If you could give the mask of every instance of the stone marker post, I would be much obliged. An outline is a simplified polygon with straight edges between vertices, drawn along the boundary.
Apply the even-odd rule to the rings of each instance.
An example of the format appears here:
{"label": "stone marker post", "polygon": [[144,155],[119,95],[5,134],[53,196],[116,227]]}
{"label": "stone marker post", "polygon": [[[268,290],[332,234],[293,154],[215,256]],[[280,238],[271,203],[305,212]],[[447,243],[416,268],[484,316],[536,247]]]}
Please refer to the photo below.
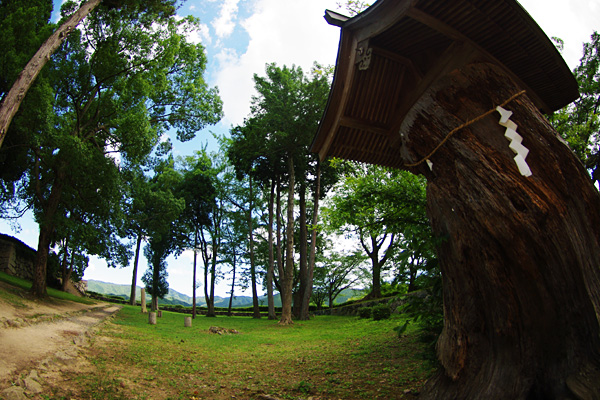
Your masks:
{"label": "stone marker post", "polygon": [[143,287],[141,290],[141,311],[142,313],[146,313],[147,312],[146,305],[146,299],[145,290]]}
{"label": "stone marker post", "polygon": [[157,316],[156,312],[150,312],[149,315],[149,324],[154,325],[158,324],[157,323]]}
{"label": "stone marker post", "polygon": [[184,318],[184,327],[191,327],[192,325],[192,317],[187,316],[185,317]]}
{"label": "stone marker post", "polygon": [[157,310],[157,314],[158,318],[162,318],[162,310]]}

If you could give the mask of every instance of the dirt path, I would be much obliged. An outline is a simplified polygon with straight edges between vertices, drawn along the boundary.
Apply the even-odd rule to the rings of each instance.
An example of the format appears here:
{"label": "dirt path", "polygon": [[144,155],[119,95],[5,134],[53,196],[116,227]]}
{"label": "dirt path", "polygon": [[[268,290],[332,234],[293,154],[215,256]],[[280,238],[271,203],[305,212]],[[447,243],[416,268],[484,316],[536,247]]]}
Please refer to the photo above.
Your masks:
{"label": "dirt path", "polygon": [[104,302],[89,305],[59,300],[50,300],[42,302],[29,298],[25,292],[0,282],[0,398],[9,399],[22,399],[26,390],[29,395],[39,393],[42,389],[39,383],[51,379],[53,375],[66,367],[72,367],[84,361],[79,358],[79,348],[86,345],[95,327],[121,308]]}

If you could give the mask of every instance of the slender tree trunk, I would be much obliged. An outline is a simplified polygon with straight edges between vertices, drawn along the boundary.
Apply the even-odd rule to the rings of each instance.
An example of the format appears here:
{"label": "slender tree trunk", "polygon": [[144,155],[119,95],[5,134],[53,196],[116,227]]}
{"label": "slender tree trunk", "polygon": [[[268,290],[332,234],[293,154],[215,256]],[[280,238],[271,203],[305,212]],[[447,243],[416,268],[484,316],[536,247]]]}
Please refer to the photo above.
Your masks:
{"label": "slender tree trunk", "polygon": [[292,316],[292,294],[294,275],[294,256],[293,251],[294,244],[293,240],[294,210],[294,191],[295,181],[293,156],[291,154],[288,158],[288,167],[289,181],[287,207],[286,247],[286,253],[285,268],[282,276],[280,276],[281,295],[282,305],[282,311],[279,324],[285,325],[293,323]]}
{"label": "slender tree trunk", "polygon": [[361,244],[363,248],[367,253],[371,261],[372,269],[372,287],[371,292],[364,299],[376,299],[381,298],[381,268],[383,264],[379,259],[379,250],[382,245],[377,242],[377,238],[373,236],[369,237],[371,241],[371,250],[365,245],[362,239],[362,234],[361,237]]}
{"label": "slender tree trunk", "polygon": [[[212,250],[211,265],[210,291],[210,300],[207,305],[208,309],[207,312],[207,316],[216,317],[215,307],[214,303],[215,293],[216,268],[217,258],[218,246],[216,242],[217,240],[217,234],[215,231],[215,235],[212,240],[213,240]],[[216,226],[212,228],[217,229]]]}
{"label": "slender tree trunk", "polygon": [[272,320],[276,319],[276,315],[274,306],[273,289],[274,261],[274,241],[273,235],[274,213],[275,187],[275,178],[272,178],[271,183],[269,201],[268,241],[269,251],[269,262],[267,272],[267,287],[268,309],[268,319]]}
{"label": "slender tree trunk", "polygon": [[196,293],[197,271],[197,258],[198,236],[198,230],[199,229],[195,228],[194,237],[194,244],[193,267],[193,282],[192,295],[193,293],[192,300],[193,301],[192,308],[192,319],[195,319],[197,310],[196,309]]}
{"label": "slender tree trunk", "polygon": [[[208,291],[209,285],[208,286],[209,263],[212,261],[208,254],[208,248],[206,240],[204,236],[204,232],[202,230],[201,235],[201,243],[203,260],[204,268],[204,293],[207,310],[206,317],[212,317],[216,316],[211,314],[211,299]],[[214,314],[214,305],[213,307],[213,314]]]}
{"label": "slender tree trunk", "polygon": [[160,277],[160,266],[158,263],[153,266],[153,273],[152,290],[151,311],[155,312],[156,311],[158,310],[158,295],[157,297],[158,289],[158,284]]}
{"label": "slender tree trunk", "polygon": [[[276,209],[276,220],[277,230],[276,235],[277,255],[276,253],[277,261],[277,267],[280,285],[284,275],[283,255],[281,239],[282,224],[281,215],[281,186],[280,177],[277,178]],[[281,289],[280,294],[281,296]]]}
{"label": "slender tree trunk", "polygon": [[0,147],[1,147],[9,126],[27,92],[46,63],[54,52],[83,18],[89,14],[94,8],[100,4],[101,0],[90,0],[85,3],[62,25],[48,38],[28,63],[20,74],[1,104],[0,105]]}
{"label": "slender tree trunk", "polygon": [[[496,112],[457,132],[429,159],[434,165],[421,164],[412,170],[427,176],[428,212],[435,235],[443,239],[438,251],[443,280],[444,302],[444,328],[438,342],[438,356],[444,368],[427,383],[420,399],[600,399],[600,332],[598,318],[600,311],[600,197],[583,166],[525,94],[503,106],[514,114],[510,117],[529,152],[525,160],[533,175],[525,176],[520,173],[505,135],[507,128],[499,125],[500,114]],[[410,112],[402,127],[402,153],[407,163],[414,162],[430,152],[460,123],[483,114],[522,90],[503,71],[492,65],[480,63],[461,67],[435,82]]]}
{"label": "slender tree trunk", "polygon": [[248,214],[249,238],[249,252],[250,260],[251,278],[251,282],[253,302],[253,318],[261,318],[257,289],[256,269],[254,255],[254,246],[253,223],[253,219],[252,215],[253,211],[253,181],[251,176],[249,176],[249,192],[250,198]]}
{"label": "slender tree trunk", "polygon": [[71,279],[71,277],[74,267],[75,259],[75,255],[73,251],[71,254],[71,259],[70,264],[65,273],[63,277],[62,290],[62,291],[66,291],[67,289],[68,284]]}
{"label": "slender tree trunk", "polygon": [[305,182],[301,181],[299,185],[300,186],[299,195],[299,206],[300,210],[299,219],[300,223],[299,242],[299,271],[298,276],[299,286],[294,295],[293,313],[295,318],[300,319],[303,302],[304,294],[307,289],[308,282],[308,247],[307,226],[306,221],[307,217],[306,206],[306,187]]}
{"label": "slender tree trunk", "polygon": [[[70,275],[68,272],[68,268],[67,263],[69,253],[68,250],[69,240],[68,235],[65,239],[63,259],[61,264],[62,268],[61,274],[62,280],[61,289],[62,291],[66,291],[67,287],[67,283],[68,275]],[[72,268],[72,264],[71,262],[71,266]]]}
{"label": "slender tree trunk", "polygon": [[311,230],[312,230],[311,234],[310,251],[309,255],[307,276],[306,289],[303,296],[302,303],[302,310],[300,316],[301,320],[309,320],[309,310],[310,300],[312,296],[313,286],[314,272],[316,256],[317,227],[318,221],[319,202],[320,194],[321,165],[319,161],[317,161],[317,173],[314,194],[313,217]]}
{"label": "slender tree trunk", "polygon": [[143,236],[139,231],[136,241],[136,248],[134,262],[134,266],[132,276],[132,281],[130,295],[130,305],[135,305],[136,303],[137,276],[137,272],[138,268],[140,251],[142,242]]}
{"label": "slender tree trunk", "polygon": [[233,254],[232,273],[232,278],[231,291],[229,300],[228,315],[231,316],[232,314],[232,306],[234,295],[235,286],[236,274],[236,255],[235,250]]}

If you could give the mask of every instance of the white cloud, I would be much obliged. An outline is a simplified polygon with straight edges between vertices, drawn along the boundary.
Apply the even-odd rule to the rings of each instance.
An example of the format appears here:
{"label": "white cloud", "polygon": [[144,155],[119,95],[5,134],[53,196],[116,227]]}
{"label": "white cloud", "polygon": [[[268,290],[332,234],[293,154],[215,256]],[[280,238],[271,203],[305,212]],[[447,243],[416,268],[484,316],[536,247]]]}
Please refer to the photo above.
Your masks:
{"label": "white cloud", "polygon": [[571,70],[579,65],[579,61],[582,55],[583,45],[584,42],[589,42],[594,29],[597,29],[597,23],[600,19],[600,3],[596,0],[519,0],[520,4],[526,9],[531,16],[539,25],[548,37],[558,37],[564,41],[564,48],[562,55]]}
{"label": "white cloud", "polygon": [[213,21],[212,24],[217,36],[221,39],[229,36],[232,34],[235,27],[235,20],[237,19],[238,5],[239,0],[225,0],[222,4],[218,18]]}
{"label": "white cloud", "polygon": [[339,28],[328,25],[323,18],[325,8],[336,9],[336,0],[257,0],[252,16],[241,22],[249,37],[249,44],[245,53],[238,55],[230,50],[225,49],[218,55],[219,69],[217,84],[224,102],[225,119],[228,124],[241,124],[249,112],[250,100],[254,91],[252,78],[254,73],[264,75],[265,63],[276,62],[279,66],[296,64],[308,72],[314,60],[328,65],[335,63],[339,38]]}

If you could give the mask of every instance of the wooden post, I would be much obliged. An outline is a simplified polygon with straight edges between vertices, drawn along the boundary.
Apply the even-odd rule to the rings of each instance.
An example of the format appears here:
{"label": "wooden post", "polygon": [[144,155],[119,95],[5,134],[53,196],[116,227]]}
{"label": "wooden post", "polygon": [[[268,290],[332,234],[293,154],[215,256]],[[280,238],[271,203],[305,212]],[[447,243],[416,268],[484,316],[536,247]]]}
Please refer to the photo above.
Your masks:
{"label": "wooden post", "polygon": [[162,318],[162,310],[157,310],[157,314],[158,318]]}
{"label": "wooden post", "polygon": [[[596,398],[600,392],[600,339],[597,315],[600,311],[600,197],[583,166],[526,95],[521,95],[503,106],[506,112],[502,120],[495,108],[522,90],[502,69],[486,63],[473,63],[450,72],[436,81],[410,111],[401,128],[403,155],[407,165],[426,156],[430,162],[408,168],[427,177],[427,207],[434,234],[440,241],[438,252],[443,281],[445,323],[437,347],[442,370],[430,380],[421,395],[422,399],[453,399]],[[484,118],[458,131],[433,154],[429,155],[457,125],[485,114]],[[508,137],[515,137],[515,130],[522,138],[520,150],[527,157],[518,160]],[[509,111],[513,125],[506,120]]]}
{"label": "wooden post", "polygon": [[142,288],[141,291],[141,311],[142,313],[146,313],[147,312],[146,303],[146,299],[145,288]]}
{"label": "wooden post", "polygon": [[192,317],[187,316],[185,317],[184,318],[184,327],[191,327],[192,325]]}
{"label": "wooden post", "polygon": [[156,325],[157,323],[157,316],[156,312],[150,312],[149,315],[149,321],[148,323],[152,325]]}

